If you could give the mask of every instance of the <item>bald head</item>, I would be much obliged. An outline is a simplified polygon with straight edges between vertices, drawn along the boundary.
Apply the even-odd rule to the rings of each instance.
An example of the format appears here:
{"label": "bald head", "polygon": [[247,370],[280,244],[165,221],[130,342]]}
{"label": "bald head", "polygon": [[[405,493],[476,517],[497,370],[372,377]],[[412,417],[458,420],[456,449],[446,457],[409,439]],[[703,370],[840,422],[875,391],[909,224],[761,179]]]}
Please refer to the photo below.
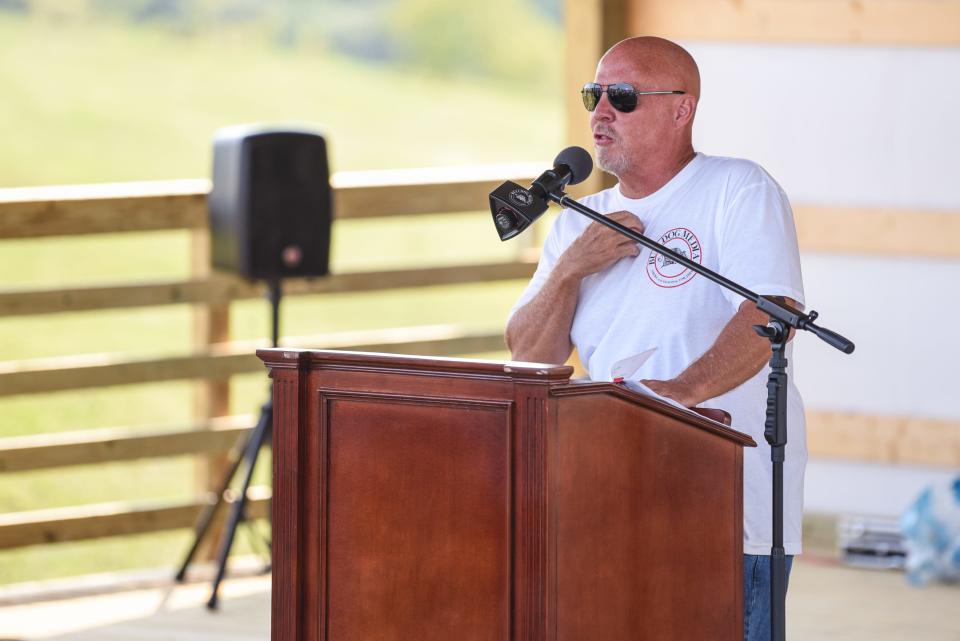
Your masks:
{"label": "bald head", "polygon": [[658,37],[635,37],[619,42],[602,57],[596,70],[595,83],[605,88],[618,83],[630,84],[638,93],[638,101],[634,109],[620,110],[609,100],[609,92],[599,94],[591,114],[590,123],[594,136],[596,162],[598,167],[618,177],[622,192],[629,197],[639,197],[651,193],[664,184],[695,156],[692,141],[692,132],[700,91],[700,76],[696,63],[690,54],[677,44]]}
{"label": "bald head", "polygon": [[666,39],[650,36],[627,38],[613,46],[600,60],[601,67],[607,61],[629,62],[636,68],[639,74],[649,78],[651,83],[658,85],[649,89],[682,90],[696,99],[700,97],[700,76],[698,67],[692,56],[682,47]]}

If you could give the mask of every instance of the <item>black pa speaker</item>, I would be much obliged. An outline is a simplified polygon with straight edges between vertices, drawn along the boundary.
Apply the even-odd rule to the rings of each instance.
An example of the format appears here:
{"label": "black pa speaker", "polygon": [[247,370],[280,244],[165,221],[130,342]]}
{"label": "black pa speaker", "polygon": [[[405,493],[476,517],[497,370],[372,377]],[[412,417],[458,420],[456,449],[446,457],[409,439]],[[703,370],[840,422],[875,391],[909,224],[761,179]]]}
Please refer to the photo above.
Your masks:
{"label": "black pa speaker", "polygon": [[214,148],[212,189],[208,200],[213,266],[252,279],[277,280],[286,277],[321,276],[328,274],[332,217],[332,201],[325,139],[314,132],[256,127],[231,127],[217,132]]}

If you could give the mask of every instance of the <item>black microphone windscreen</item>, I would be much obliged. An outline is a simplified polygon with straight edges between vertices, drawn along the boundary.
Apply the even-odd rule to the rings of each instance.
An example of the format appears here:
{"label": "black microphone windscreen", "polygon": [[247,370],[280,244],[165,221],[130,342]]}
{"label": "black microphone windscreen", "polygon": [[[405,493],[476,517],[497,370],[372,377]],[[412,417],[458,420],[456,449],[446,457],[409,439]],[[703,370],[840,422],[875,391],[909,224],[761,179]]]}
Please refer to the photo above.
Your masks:
{"label": "black microphone windscreen", "polygon": [[591,173],[593,168],[593,160],[589,153],[581,147],[575,146],[571,146],[561,151],[554,160],[554,166],[561,165],[565,165],[570,168],[571,176],[570,184],[577,184],[587,179]]}

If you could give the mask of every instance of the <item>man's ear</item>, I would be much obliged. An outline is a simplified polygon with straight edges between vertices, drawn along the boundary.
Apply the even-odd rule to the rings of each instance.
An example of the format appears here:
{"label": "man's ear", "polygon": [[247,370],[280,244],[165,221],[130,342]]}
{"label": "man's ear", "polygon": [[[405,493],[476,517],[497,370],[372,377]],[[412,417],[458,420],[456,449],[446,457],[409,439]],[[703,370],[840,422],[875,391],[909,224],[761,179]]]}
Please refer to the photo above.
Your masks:
{"label": "man's ear", "polygon": [[694,116],[696,107],[696,101],[694,97],[689,95],[683,95],[677,104],[675,115],[675,125],[679,128],[683,128],[691,122]]}

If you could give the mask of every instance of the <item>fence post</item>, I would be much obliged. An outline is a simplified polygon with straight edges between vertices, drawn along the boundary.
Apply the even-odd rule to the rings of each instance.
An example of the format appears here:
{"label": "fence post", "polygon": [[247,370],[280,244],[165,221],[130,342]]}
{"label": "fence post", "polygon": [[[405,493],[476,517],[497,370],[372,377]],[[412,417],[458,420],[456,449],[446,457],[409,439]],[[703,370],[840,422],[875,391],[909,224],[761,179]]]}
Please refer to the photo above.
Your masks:
{"label": "fence post", "polygon": [[[228,342],[230,338],[230,303],[216,300],[193,305],[193,343],[195,351],[207,351],[212,344]],[[230,415],[230,378],[202,379],[194,383],[194,415],[201,430],[208,425],[211,418]],[[194,473],[196,493],[202,496],[216,487],[227,470],[227,456],[222,453],[200,454],[195,457]],[[212,274],[209,227],[191,229],[191,277],[198,280],[209,278]],[[213,559],[222,526],[222,519],[215,522],[198,553],[197,560]]]}
{"label": "fence post", "polygon": [[[566,59],[563,92],[565,99],[565,132],[567,145],[578,145],[593,151],[593,142],[588,115],[583,106],[580,91],[583,84],[593,80],[598,61],[607,48],[629,35],[627,21],[631,5],[630,0],[564,0],[565,15]],[[611,175],[595,169],[589,178],[581,184],[572,187],[567,191],[575,198],[613,186],[616,181]]]}

